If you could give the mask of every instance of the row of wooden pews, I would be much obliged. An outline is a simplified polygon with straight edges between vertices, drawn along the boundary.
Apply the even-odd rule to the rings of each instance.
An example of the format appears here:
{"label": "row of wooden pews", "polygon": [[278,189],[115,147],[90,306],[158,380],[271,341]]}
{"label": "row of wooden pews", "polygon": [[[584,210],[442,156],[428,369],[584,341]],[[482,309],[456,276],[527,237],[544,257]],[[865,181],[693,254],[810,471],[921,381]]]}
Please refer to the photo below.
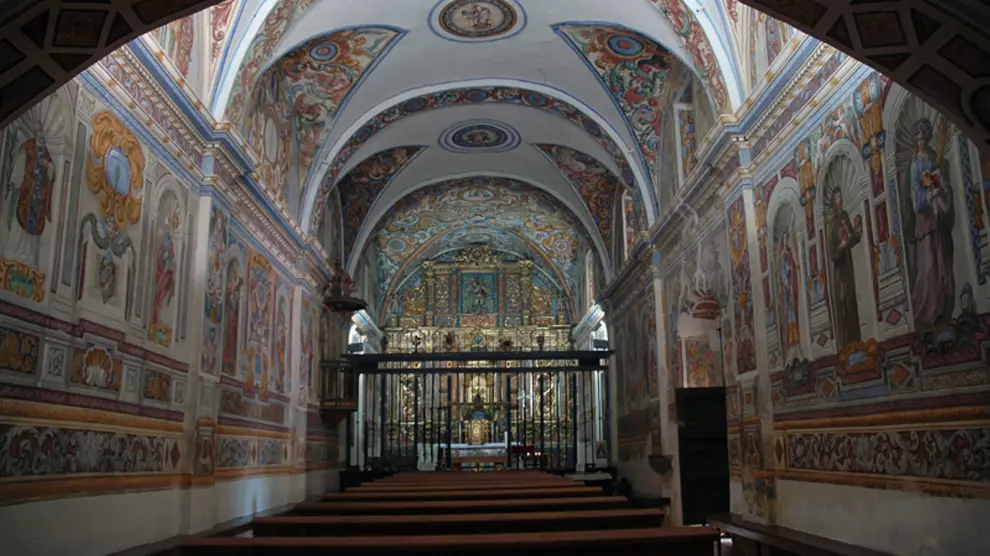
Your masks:
{"label": "row of wooden pews", "polygon": [[625,497],[604,496],[601,489],[542,472],[528,471],[476,473],[402,473],[323,497],[321,501],[298,504],[289,514],[259,518],[252,521],[252,538],[204,538],[187,541],[182,552],[184,556],[250,556],[332,554],[339,555],[361,555],[390,553],[499,555],[515,554],[633,554],[675,556],[712,556],[719,533],[710,528],[662,528],[663,509],[634,509]]}

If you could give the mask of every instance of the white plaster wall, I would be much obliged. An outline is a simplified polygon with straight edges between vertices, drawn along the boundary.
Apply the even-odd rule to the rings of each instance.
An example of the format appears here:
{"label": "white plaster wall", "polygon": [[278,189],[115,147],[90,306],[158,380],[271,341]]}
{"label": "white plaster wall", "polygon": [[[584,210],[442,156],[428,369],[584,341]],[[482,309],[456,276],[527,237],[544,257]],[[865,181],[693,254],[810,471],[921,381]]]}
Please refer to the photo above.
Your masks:
{"label": "white plaster wall", "polygon": [[334,469],[301,474],[266,477],[254,477],[217,483],[214,487],[67,498],[0,507],[0,536],[3,554],[22,556],[100,556],[146,544],[160,542],[178,535],[197,533],[245,516],[301,501],[306,497],[337,489],[339,475]]}
{"label": "white plaster wall", "polygon": [[917,493],[785,480],[778,480],[776,484],[778,525],[784,526],[902,556],[985,556],[990,554],[990,538],[987,528],[990,523],[990,500],[984,500],[938,497]]}

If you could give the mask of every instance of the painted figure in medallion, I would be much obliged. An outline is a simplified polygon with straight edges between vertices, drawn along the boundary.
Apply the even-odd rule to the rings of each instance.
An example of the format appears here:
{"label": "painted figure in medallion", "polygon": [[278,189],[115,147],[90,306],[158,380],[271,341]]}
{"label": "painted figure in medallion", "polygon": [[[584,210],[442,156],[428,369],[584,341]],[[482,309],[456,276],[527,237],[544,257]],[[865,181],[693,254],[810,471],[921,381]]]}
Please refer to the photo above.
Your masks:
{"label": "painted figure in medallion", "polygon": [[954,308],[956,288],[953,267],[954,242],[951,235],[954,223],[954,210],[947,166],[944,156],[948,133],[945,125],[941,126],[937,152],[931,145],[934,133],[932,121],[923,117],[914,125],[915,150],[908,169],[906,186],[909,194],[901,196],[911,203],[910,210],[904,210],[904,222],[908,246],[912,301],[916,327],[920,330],[951,319]]}
{"label": "painted figure in medallion", "polygon": [[862,218],[858,215],[853,223],[844,207],[842,192],[839,186],[825,192],[827,204],[831,209],[831,216],[827,225],[827,244],[833,270],[832,287],[834,298],[835,332],[839,348],[861,339],[856,286],[856,274],[851,250],[862,240]]}

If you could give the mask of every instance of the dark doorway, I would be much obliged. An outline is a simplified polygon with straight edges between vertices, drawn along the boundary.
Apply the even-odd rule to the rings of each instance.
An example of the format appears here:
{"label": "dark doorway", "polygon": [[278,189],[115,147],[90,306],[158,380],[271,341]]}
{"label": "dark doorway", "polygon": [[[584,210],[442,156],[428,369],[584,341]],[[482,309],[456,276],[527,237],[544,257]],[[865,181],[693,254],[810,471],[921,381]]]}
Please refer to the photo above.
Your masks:
{"label": "dark doorway", "polygon": [[709,515],[729,512],[730,501],[725,398],[725,389],[720,387],[710,388],[680,388],[676,390],[676,404],[679,423],[679,456],[683,519],[685,525],[705,524]]}

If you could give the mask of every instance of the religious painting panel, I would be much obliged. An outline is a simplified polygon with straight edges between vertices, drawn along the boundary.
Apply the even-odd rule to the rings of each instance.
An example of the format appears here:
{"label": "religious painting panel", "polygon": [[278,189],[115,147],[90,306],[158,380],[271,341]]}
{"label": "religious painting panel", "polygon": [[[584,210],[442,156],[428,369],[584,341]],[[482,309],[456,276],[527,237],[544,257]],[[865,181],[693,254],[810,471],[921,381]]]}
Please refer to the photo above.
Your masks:
{"label": "religious painting panel", "polygon": [[498,302],[497,304],[498,294],[496,283],[496,277],[494,272],[467,272],[463,271],[459,274],[458,291],[459,289],[458,310],[460,314],[465,315],[475,314],[482,315],[497,313]]}
{"label": "religious painting panel", "polygon": [[740,196],[730,206],[728,210],[729,236],[729,252],[731,256],[733,320],[736,338],[734,347],[736,358],[736,373],[744,373],[756,368],[756,354],[753,309],[753,301],[748,243],[747,220],[744,197]]}
{"label": "religious painting panel", "polygon": [[274,319],[274,293],[277,277],[270,262],[262,254],[250,250],[249,255],[247,298],[247,326],[245,340],[246,355],[248,364],[245,386],[248,391],[267,389],[274,380],[271,353],[272,324]]}
{"label": "religious painting panel", "polygon": [[204,302],[203,323],[203,340],[201,360],[201,371],[207,374],[216,376],[220,373],[222,354],[225,299],[225,283],[226,258],[228,239],[228,215],[215,204],[211,203],[207,250],[206,289]]}
{"label": "religious painting panel", "polygon": [[277,288],[274,318],[272,356],[272,368],[268,378],[267,391],[285,396],[290,379],[291,358],[290,341],[292,333],[291,291],[288,285],[276,273]]}
{"label": "religious painting panel", "polygon": [[186,216],[184,202],[180,198],[181,192],[172,180],[168,179],[163,182],[154,219],[153,234],[151,304],[148,329],[148,339],[154,343],[166,348],[172,345],[178,315],[178,291],[181,273],[185,271],[180,264],[184,253]]}
{"label": "religious painting panel", "polygon": [[247,311],[245,297],[249,277],[247,251],[232,235],[227,246],[227,256],[224,263],[224,267],[222,345],[221,367],[224,375],[246,379],[245,361],[240,359],[241,349],[241,339],[244,334]]}
{"label": "religious painting panel", "polygon": [[7,127],[2,135],[0,155],[0,183],[7,193],[0,202],[2,221],[0,228],[0,288],[29,301],[41,303],[45,300],[48,278],[51,272],[53,245],[57,230],[63,230],[65,224],[56,211],[66,202],[61,192],[68,183],[72,144],[72,124],[74,120],[71,100],[66,90],[62,89],[34,106]]}
{"label": "religious painting panel", "polygon": [[799,212],[793,204],[787,203],[777,208],[771,230],[771,252],[774,258],[771,273],[773,307],[775,314],[776,331],[783,359],[787,362],[805,357],[802,346],[802,315],[800,301],[802,297],[802,275],[797,240],[800,223]]}

